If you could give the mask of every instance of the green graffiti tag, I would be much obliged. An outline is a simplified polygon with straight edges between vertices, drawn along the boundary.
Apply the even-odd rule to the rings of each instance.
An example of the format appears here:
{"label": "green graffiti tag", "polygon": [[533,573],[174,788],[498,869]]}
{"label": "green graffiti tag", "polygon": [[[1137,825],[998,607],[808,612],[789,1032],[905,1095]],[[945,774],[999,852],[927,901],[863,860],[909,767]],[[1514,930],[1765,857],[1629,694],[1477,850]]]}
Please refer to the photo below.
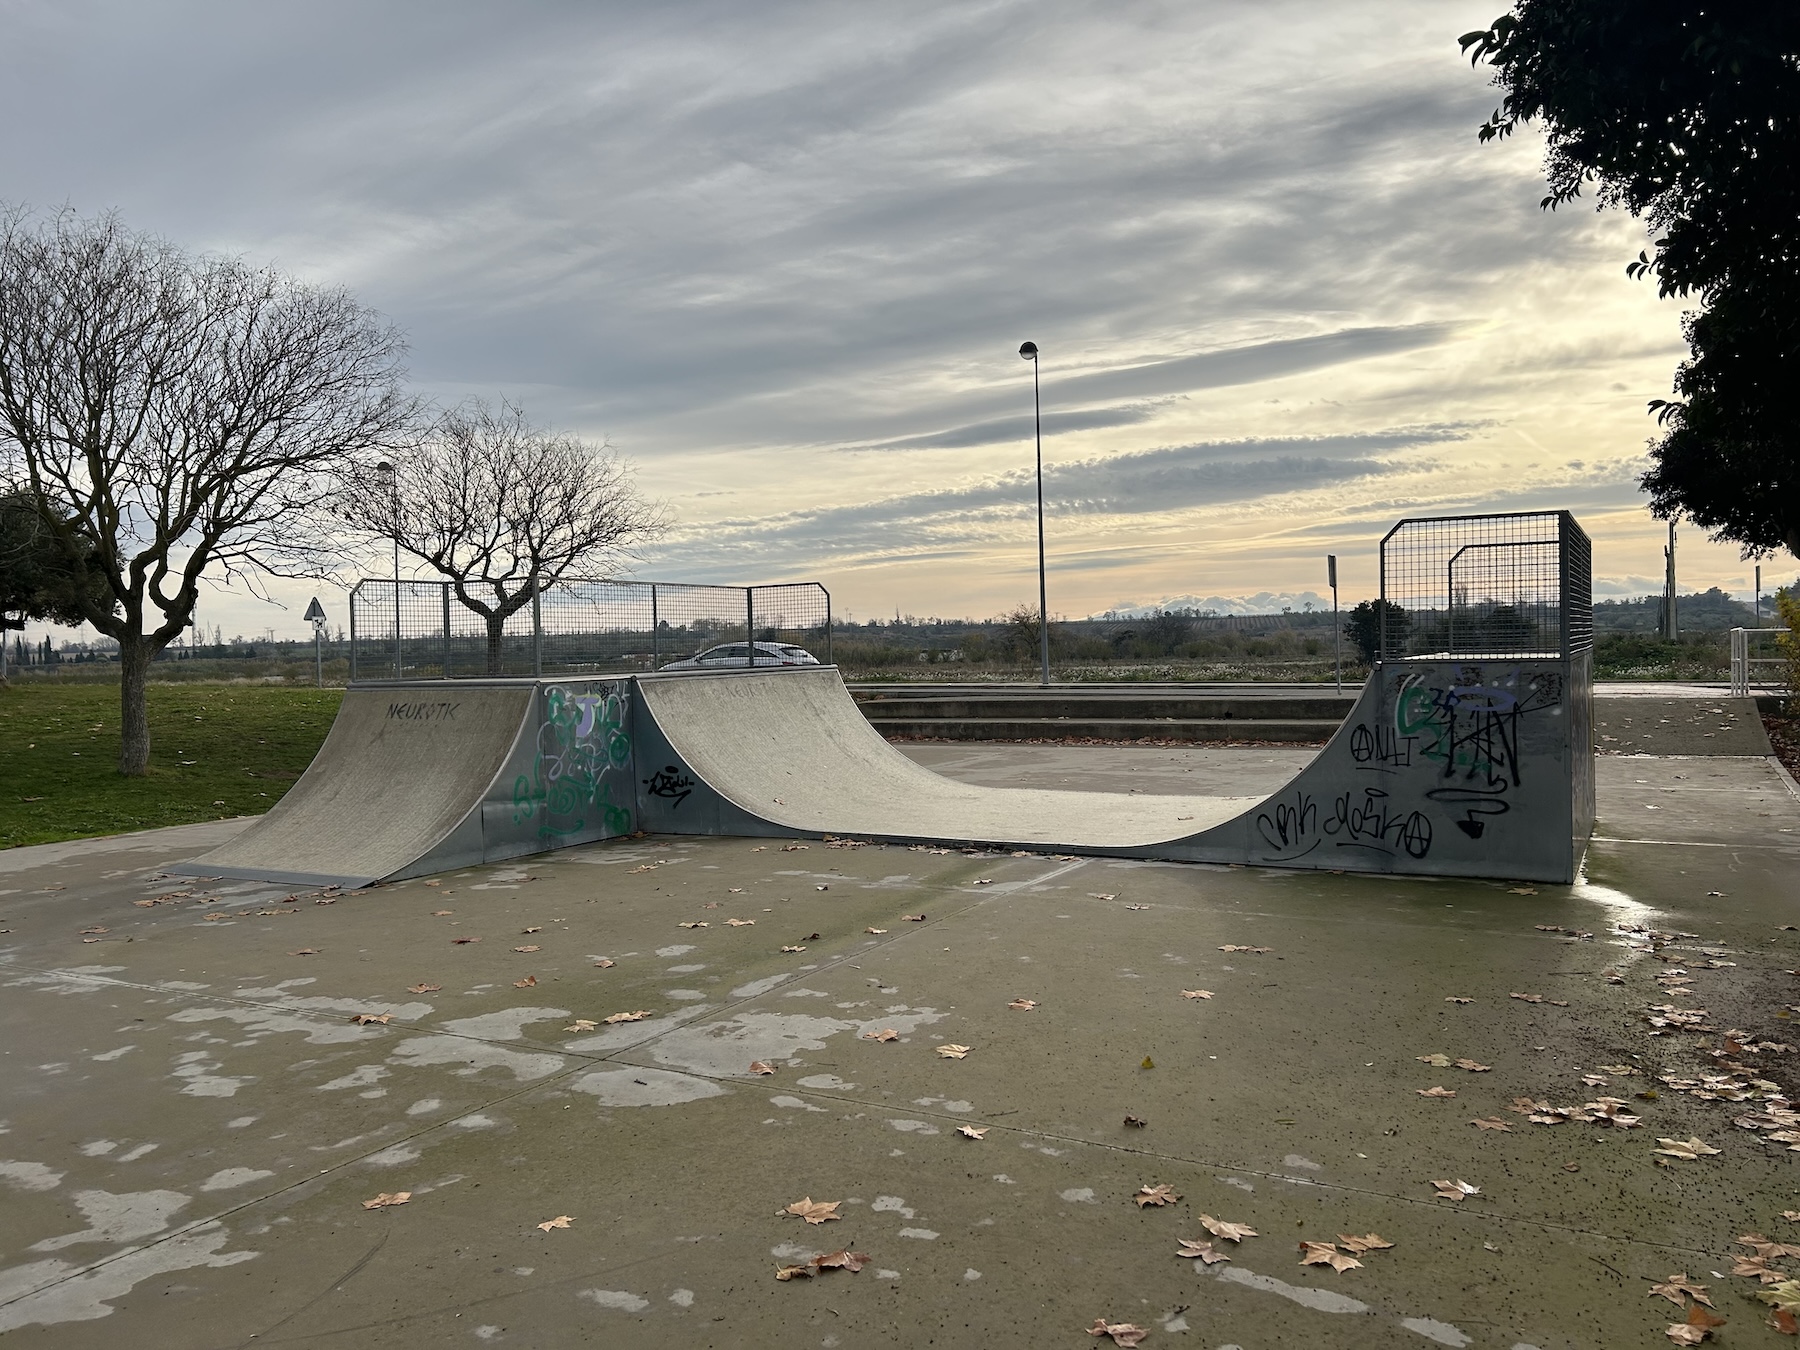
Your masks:
{"label": "green graffiti tag", "polygon": [[[513,793],[514,824],[535,820],[540,838],[564,838],[593,831],[597,825],[607,837],[631,832],[631,785],[628,769],[631,759],[631,740],[624,724],[626,705],[615,686],[602,686],[599,691],[573,692],[559,685],[546,690],[543,719],[530,773],[516,776]],[[615,800],[615,789],[625,801]]]}

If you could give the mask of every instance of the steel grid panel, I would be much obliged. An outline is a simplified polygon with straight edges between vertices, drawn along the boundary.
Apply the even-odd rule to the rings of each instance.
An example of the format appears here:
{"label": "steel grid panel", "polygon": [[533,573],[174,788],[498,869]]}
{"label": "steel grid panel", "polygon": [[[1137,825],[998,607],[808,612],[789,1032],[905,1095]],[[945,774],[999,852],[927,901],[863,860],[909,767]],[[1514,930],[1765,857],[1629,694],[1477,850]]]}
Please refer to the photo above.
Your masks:
{"label": "steel grid panel", "polygon": [[493,588],[434,581],[364,579],[351,594],[352,672],[359,679],[609,674],[649,671],[729,642],[742,646],[745,666],[775,662],[766,649],[757,647],[753,661],[745,638],[753,627],[757,642],[800,645],[822,661],[830,661],[831,623],[830,596],[819,583],[791,583],[751,587],[565,578],[532,595],[528,588],[496,593]]}
{"label": "steel grid panel", "polygon": [[1560,656],[1592,648],[1591,549],[1586,535],[1568,512],[1554,511],[1401,520],[1384,539],[1381,548],[1381,650],[1385,659],[1431,656]]}

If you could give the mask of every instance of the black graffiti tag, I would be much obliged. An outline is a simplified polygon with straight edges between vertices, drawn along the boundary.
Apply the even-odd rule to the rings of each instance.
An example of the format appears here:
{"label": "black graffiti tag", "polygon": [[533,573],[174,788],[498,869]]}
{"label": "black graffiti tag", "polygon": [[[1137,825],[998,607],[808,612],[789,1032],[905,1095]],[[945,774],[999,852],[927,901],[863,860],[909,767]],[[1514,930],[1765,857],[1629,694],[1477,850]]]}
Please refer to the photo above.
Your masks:
{"label": "black graffiti tag", "polygon": [[1316,836],[1317,808],[1310,795],[1296,792],[1292,801],[1280,801],[1258,814],[1256,824],[1260,835],[1270,849],[1283,856],[1296,856],[1293,851],[1309,852],[1321,842]]}
{"label": "black graffiti tag", "polygon": [[1432,827],[1429,819],[1416,809],[1404,815],[1390,808],[1387,792],[1365,787],[1361,803],[1353,802],[1354,792],[1345,792],[1336,799],[1333,814],[1324,827],[1327,834],[1344,837],[1338,840],[1339,846],[1364,847],[1390,853],[1402,848],[1413,858],[1423,858],[1429,853],[1432,842]]}
{"label": "black graffiti tag", "polygon": [[655,772],[646,781],[646,790],[649,795],[670,800],[677,808],[691,793],[695,785],[692,778],[680,772],[677,766],[669,765]]}

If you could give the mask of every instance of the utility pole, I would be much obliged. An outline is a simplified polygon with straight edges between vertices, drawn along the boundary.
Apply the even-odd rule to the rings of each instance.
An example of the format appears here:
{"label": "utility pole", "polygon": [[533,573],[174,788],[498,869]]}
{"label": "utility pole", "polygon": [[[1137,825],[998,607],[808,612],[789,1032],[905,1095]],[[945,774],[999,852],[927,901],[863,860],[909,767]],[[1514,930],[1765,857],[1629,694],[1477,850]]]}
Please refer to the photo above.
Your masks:
{"label": "utility pole", "polygon": [[1671,519],[1668,528],[1668,543],[1665,549],[1665,605],[1664,628],[1666,637],[1671,643],[1679,640],[1678,626],[1676,578],[1676,523]]}
{"label": "utility pole", "polygon": [[1049,643],[1044,531],[1041,416],[1041,402],[1039,388],[1039,349],[1034,342],[1026,341],[1019,349],[1020,356],[1032,363],[1034,395],[1034,430],[1036,450],[1037,522],[1038,566],[1040,589],[1040,685],[1047,688],[1050,683]]}
{"label": "utility pole", "polygon": [[1761,628],[1761,610],[1760,606],[1761,584],[1761,570],[1760,565],[1755,565],[1755,626]]}
{"label": "utility pole", "polygon": [[1342,692],[1341,645],[1341,624],[1339,620],[1339,611],[1337,561],[1336,555],[1328,555],[1328,580],[1333,596],[1332,608],[1334,639],[1334,660],[1336,687],[1338,694]]}

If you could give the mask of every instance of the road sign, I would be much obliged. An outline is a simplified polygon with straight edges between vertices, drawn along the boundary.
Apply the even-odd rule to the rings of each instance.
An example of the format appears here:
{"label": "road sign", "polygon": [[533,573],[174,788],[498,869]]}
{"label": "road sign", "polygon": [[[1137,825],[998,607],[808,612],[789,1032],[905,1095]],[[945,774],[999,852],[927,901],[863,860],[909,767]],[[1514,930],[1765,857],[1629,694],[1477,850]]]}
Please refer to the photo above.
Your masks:
{"label": "road sign", "polygon": [[317,623],[326,621],[326,615],[317,597],[313,597],[304,616],[305,621]]}

